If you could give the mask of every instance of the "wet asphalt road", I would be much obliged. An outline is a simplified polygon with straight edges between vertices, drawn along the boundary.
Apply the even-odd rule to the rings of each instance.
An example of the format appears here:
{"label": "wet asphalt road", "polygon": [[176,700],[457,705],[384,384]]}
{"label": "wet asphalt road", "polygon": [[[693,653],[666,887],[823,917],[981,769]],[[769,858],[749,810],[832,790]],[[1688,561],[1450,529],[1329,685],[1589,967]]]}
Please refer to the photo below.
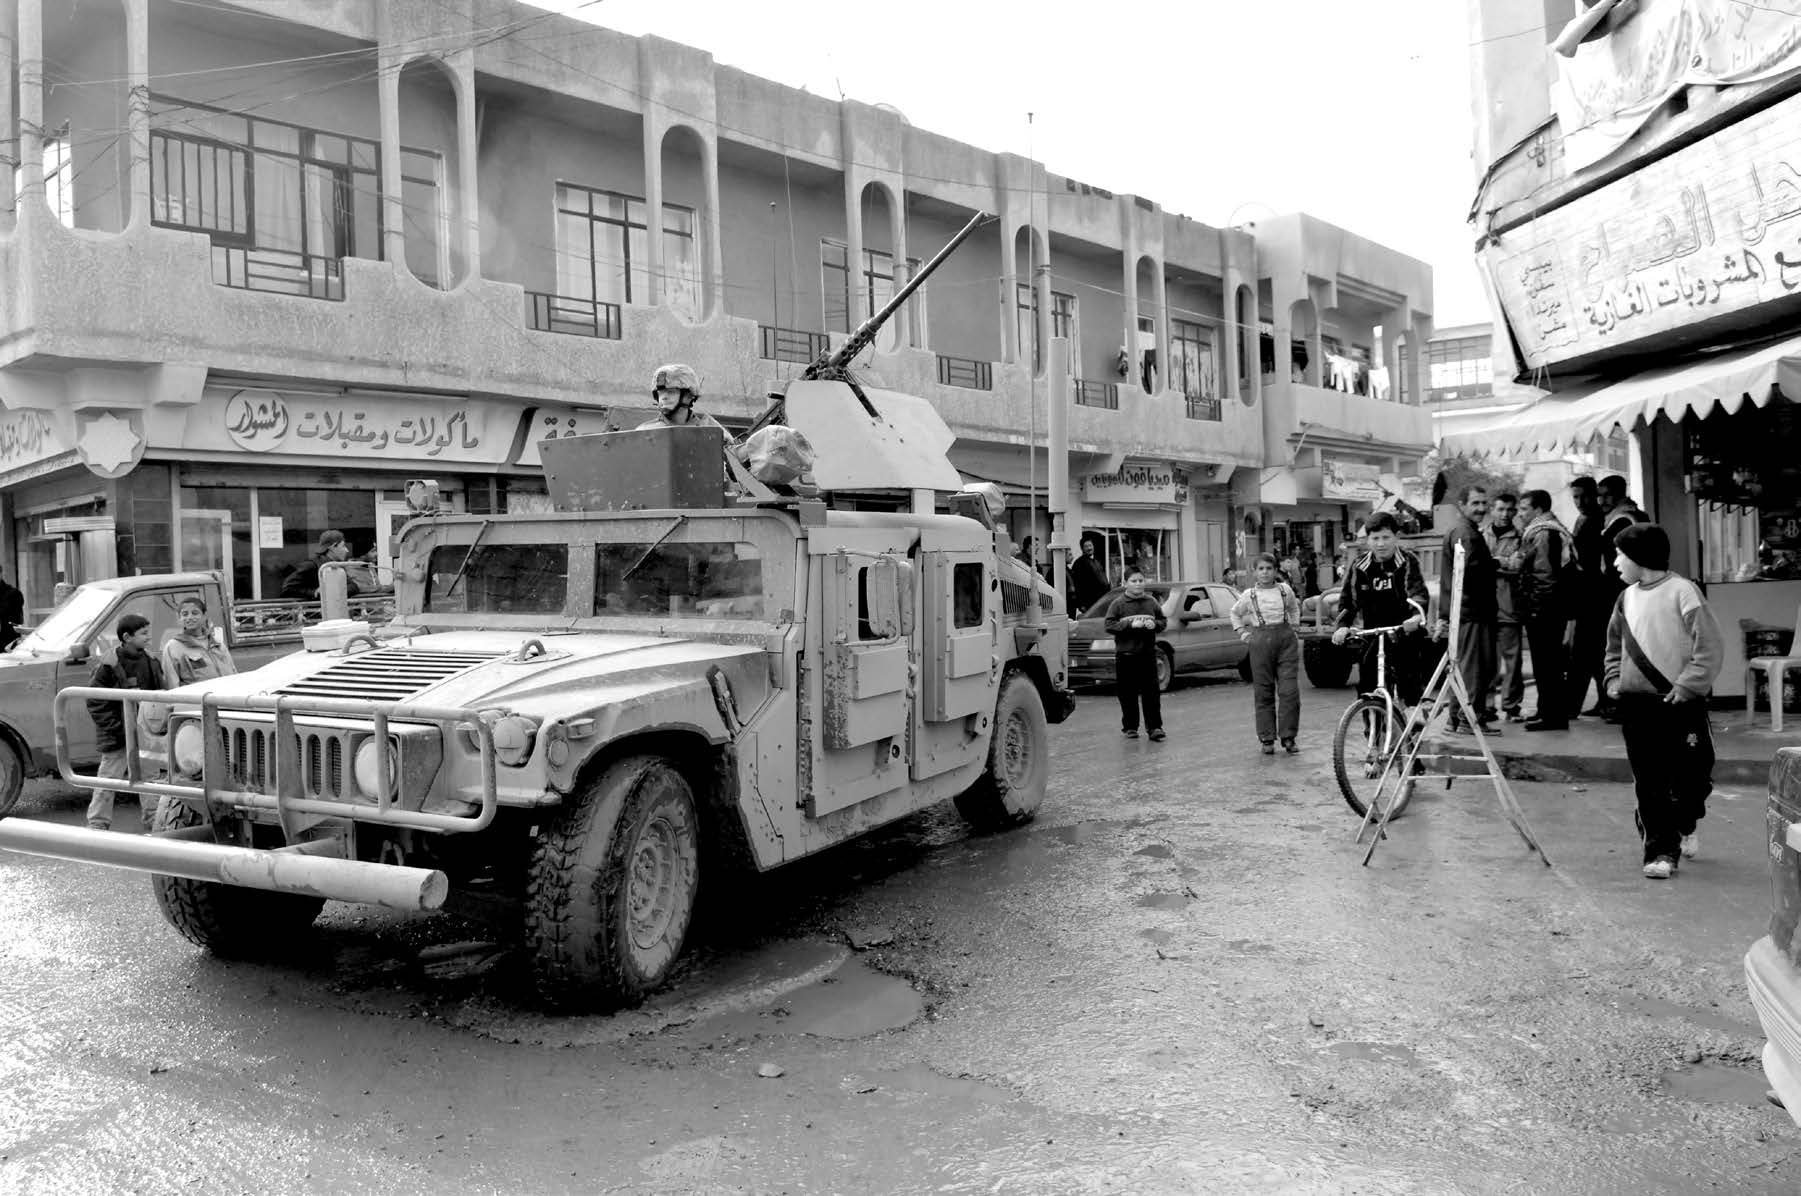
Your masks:
{"label": "wet asphalt road", "polygon": [[[1706,853],[1667,884],[1641,880],[1624,786],[1518,786],[1526,810],[1559,867],[1548,871],[1525,852],[1480,781],[1426,792],[1365,869],[1329,773],[1329,722],[1350,695],[1306,690],[1301,756],[1262,758],[1251,735],[1248,687],[1203,679],[1167,699],[1168,743],[1122,740],[1111,698],[1092,694],[1055,737],[1052,795],[1035,825],[972,838],[947,807],[711,902],[681,981],[641,1011],[611,1017],[547,1018],[512,990],[519,970],[481,927],[446,917],[409,920],[333,904],[307,957],[276,965],[225,964],[198,955],[161,922],[142,876],[0,855],[0,1184],[4,1192],[427,1192],[842,1193],[928,1192],[1791,1193],[1801,1187],[1801,1131],[1766,1102],[1739,959],[1768,917],[1761,792],[1721,792],[1702,831]],[[77,822],[80,797],[37,782],[21,813]]]}

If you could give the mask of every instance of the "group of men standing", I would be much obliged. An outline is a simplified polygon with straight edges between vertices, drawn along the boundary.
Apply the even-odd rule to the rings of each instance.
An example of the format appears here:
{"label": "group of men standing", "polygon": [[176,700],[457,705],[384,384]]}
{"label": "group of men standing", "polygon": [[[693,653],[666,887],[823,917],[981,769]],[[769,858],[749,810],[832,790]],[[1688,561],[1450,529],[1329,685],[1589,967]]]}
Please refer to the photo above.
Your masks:
{"label": "group of men standing", "polygon": [[[1599,480],[1579,476],[1570,487],[1578,516],[1572,530],[1555,516],[1548,491],[1497,494],[1491,506],[1486,488],[1469,485],[1458,498],[1459,520],[1447,532],[1440,581],[1439,628],[1449,627],[1456,547],[1463,546],[1465,556],[1457,665],[1484,730],[1494,732],[1499,719],[1524,723],[1527,731],[1563,730],[1582,713],[1616,721],[1603,681],[1608,621],[1625,583],[1616,566],[1615,541],[1626,528],[1650,519],[1627,494],[1626,479],[1615,474]],[[1522,709],[1524,693],[1523,660],[1530,651],[1538,699],[1537,710],[1528,716]],[[1582,710],[1591,682],[1598,692],[1595,706]],[[1452,730],[1467,732],[1460,712],[1453,717]]]}

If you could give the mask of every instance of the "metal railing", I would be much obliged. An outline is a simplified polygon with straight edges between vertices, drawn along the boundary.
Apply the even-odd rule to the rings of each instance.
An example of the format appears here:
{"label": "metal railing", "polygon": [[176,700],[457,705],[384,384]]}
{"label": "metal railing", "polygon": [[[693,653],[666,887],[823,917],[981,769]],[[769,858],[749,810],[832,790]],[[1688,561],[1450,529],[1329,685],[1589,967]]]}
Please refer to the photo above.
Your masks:
{"label": "metal railing", "polygon": [[216,244],[212,246],[214,283],[234,288],[332,301],[343,301],[344,293],[341,258],[293,252]]}
{"label": "metal railing", "polygon": [[811,364],[829,349],[829,337],[823,333],[764,325],[759,325],[760,339],[760,355],[761,359],[805,364]]}
{"label": "metal railing", "polygon": [[1119,409],[1119,396],[1117,384],[1107,381],[1096,381],[1077,379],[1074,385],[1074,400],[1078,405],[1115,410]]}
{"label": "metal railing", "polygon": [[1186,417],[1195,420],[1221,421],[1223,417],[1221,400],[1217,396],[1195,395],[1186,395]]}
{"label": "metal railing", "polygon": [[990,361],[952,357],[940,354],[937,358],[937,377],[940,384],[970,389],[992,390],[992,365]]}
{"label": "metal railing", "polygon": [[[297,637],[303,627],[315,625],[323,620],[322,602],[317,601],[285,600],[234,602],[231,608],[234,641],[247,644],[272,642]],[[389,623],[396,616],[396,600],[393,594],[354,596],[349,599],[349,618],[368,622],[373,626]]]}
{"label": "metal railing", "polygon": [[529,306],[529,325],[533,330],[603,339],[623,339],[622,310],[620,304],[542,292],[526,291]]}

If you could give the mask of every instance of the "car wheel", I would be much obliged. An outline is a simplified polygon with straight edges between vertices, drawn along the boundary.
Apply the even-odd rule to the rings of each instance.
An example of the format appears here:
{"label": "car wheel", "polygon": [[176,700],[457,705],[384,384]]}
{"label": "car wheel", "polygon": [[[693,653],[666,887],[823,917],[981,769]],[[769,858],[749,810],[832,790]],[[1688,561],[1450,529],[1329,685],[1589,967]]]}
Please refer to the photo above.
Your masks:
{"label": "car wheel", "polygon": [[24,762],[16,748],[10,743],[0,738],[0,819],[12,811],[19,799],[25,774]]}
{"label": "car wheel", "polygon": [[1157,648],[1156,663],[1156,680],[1157,688],[1160,693],[1169,691],[1173,683],[1174,672],[1173,653],[1167,645],[1159,644]]}

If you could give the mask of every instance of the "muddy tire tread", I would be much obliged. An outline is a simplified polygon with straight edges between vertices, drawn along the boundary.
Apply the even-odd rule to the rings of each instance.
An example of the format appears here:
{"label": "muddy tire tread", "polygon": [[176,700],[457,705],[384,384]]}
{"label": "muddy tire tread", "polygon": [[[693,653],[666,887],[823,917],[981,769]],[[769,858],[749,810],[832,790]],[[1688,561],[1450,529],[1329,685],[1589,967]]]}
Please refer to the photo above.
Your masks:
{"label": "muddy tire tread", "polygon": [[4,737],[0,737],[0,818],[7,817],[16,806],[22,793],[26,770],[25,762],[16,747]]}
{"label": "muddy tire tread", "polygon": [[[972,826],[984,830],[998,830],[1027,823],[1035,817],[1048,785],[1049,726],[1037,688],[1023,673],[1014,672],[1005,678],[998,698],[988,760],[980,777],[953,801],[961,817]],[[1010,808],[1008,802],[1011,791],[997,770],[995,757],[1000,748],[1003,722],[1014,702],[1021,703],[1038,739],[1042,757],[1028,788],[1038,790],[1019,808]]]}
{"label": "muddy tire tread", "polygon": [[[152,891],[166,921],[188,941],[222,958],[253,958],[277,952],[291,945],[291,936],[309,929],[323,907],[325,900],[296,894],[276,893],[152,873]],[[202,817],[177,802],[165,798],[158,811],[153,828],[160,830],[199,825]]]}

